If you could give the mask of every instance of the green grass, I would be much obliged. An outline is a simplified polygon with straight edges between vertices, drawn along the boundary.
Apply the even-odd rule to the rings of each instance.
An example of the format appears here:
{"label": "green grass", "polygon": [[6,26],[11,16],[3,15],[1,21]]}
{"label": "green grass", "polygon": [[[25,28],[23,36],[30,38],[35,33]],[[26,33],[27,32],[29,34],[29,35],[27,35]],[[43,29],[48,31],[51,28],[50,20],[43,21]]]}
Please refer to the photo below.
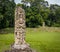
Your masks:
{"label": "green grass", "polygon": [[[40,31],[37,29],[30,28],[29,30],[29,27],[26,31],[26,41],[30,44],[31,48],[32,48],[38,52],[60,52],[60,32],[46,32]],[[10,34],[0,34],[0,52],[4,52],[2,51],[9,49],[11,44],[13,44],[14,40],[14,36],[13,33],[8,33]]]}

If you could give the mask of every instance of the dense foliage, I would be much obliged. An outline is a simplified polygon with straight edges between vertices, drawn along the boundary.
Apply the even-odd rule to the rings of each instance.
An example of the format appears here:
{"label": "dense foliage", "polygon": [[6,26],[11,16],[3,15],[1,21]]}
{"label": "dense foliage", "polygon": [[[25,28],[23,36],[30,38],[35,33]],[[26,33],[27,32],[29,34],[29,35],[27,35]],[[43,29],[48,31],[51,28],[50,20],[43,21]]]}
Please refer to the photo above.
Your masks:
{"label": "dense foliage", "polygon": [[14,25],[14,9],[16,4],[15,4],[14,0],[0,0],[0,29],[3,28],[9,27],[13,27]]}
{"label": "dense foliage", "polygon": [[[53,4],[52,6],[52,4],[49,6],[48,2],[43,0],[24,0],[22,1],[24,6],[22,7],[25,9],[26,15],[26,23],[27,27],[33,27],[44,26],[42,27],[47,26],[52,26],[55,27],[53,26],[59,27],[60,25],[60,6],[56,4]],[[31,5],[28,5],[29,4]]]}
{"label": "dense foliage", "polygon": [[[52,27],[50,26],[56,27],[60,27],[60,6],[56,4],[52,4],[49,6],[48,2],[43,0],[22,0],[22,3],[24,4],[17,4],[17,6],[22,6],[24,8],[26,16],[26,26],[29,27],[38,27],[42,26],[43,27],[47,26]],[[0,30],[1,28],[14,27],[14,12],[16,4],[15,4],[14,0],[0,0]]]}

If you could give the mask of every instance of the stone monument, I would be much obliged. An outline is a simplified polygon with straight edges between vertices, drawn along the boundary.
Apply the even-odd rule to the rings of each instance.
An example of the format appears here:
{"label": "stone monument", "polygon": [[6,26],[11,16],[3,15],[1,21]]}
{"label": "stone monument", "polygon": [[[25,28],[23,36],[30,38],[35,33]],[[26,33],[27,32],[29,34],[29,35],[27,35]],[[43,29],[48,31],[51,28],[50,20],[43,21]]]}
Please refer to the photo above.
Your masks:
{"label": "stone monument", "polygon": [[26,32],[25,27],[26,29],[25,20],[25,14],[24,10],[20,7],[17,7],[15,11],[15,43],[13,47],[17,49],[24,49],[28,47],[30,45],[26,44],[25,39],[25,30]]}
{"label": "stone monument", "polygon": [[25,19],[25,11],[19,6],[17,6],[15,10],[15,33],[14,31],[15,37],[15,42],[12,46],[12,49],[5,52],[35,52],[28,46],[30,45],[26,43],[25,40],[25,35],[26,31],[25,28],[26,30]]}

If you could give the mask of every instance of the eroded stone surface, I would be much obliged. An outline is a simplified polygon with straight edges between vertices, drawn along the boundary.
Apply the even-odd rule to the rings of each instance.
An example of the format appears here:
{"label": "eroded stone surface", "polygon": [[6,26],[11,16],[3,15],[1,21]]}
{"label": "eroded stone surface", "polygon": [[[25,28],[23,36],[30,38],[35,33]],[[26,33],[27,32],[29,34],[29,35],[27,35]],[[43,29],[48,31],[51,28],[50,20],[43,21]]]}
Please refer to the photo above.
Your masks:
{"label": "eroded stone surface", "polygon": [[13,46],[11,47],[18,49],[24,49],[30,46],[27,44],[26,45],[25,38],[25,30],[26,32],[25,27],[26,29],[25,20],[25,14],[24,10],[20,7],[16,7],[15,14],[15,42]]}
{"label": "eroded stone surface", "polygon": [[7,52],[36,52],[29,47],[29,44],[26,43],[25,40],[25,31],[26,33],[25,27],[26,29],[25,20],[25,14],[24,10],[20,7],[16,7],[15,14],[15,34],[14,32],[15,36],[15,42],[12,46],[11,50],[4,51]]}
{"label": "eroded stone surface", "polygon": [[30,48],[24,48],[26,49],[21,50],[23,49],[13,49],[5,51],[6,52],[37,52],[33,50]]}

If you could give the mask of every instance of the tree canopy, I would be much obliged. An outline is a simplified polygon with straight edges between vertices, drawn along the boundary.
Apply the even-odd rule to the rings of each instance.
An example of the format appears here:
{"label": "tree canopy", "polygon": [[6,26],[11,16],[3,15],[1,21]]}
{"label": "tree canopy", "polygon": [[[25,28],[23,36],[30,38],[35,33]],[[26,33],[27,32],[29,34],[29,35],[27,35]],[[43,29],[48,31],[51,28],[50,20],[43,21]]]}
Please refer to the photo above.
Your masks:
{"label": "tree canopy", "polygon": [[[1,28],[14,27],[14,15],[15,11],[14,13],[15,7],[16,6],[20,6],[25,10],[26,20],[26,26],[29,27],[37,27],[42,26],[42,27],[46,26],[53,27],[51,26],[56,27],[60,27],[60,6],[56,4],[51,4],[49,7],[49,3],[47,1],[43,0],[22,0],[22,3],[24,4],[20,4],[20,3],[16,5],[14,1],[15,0],[0,0],[0,30]],[[29,5],[28,6],[28,4],[29,4]]]}
{"label": "tree canopy", "polygon": [[15,4],[14,0],[0,0],[0,28],[13,27],[14,25],[14,9],[16,4]]}

